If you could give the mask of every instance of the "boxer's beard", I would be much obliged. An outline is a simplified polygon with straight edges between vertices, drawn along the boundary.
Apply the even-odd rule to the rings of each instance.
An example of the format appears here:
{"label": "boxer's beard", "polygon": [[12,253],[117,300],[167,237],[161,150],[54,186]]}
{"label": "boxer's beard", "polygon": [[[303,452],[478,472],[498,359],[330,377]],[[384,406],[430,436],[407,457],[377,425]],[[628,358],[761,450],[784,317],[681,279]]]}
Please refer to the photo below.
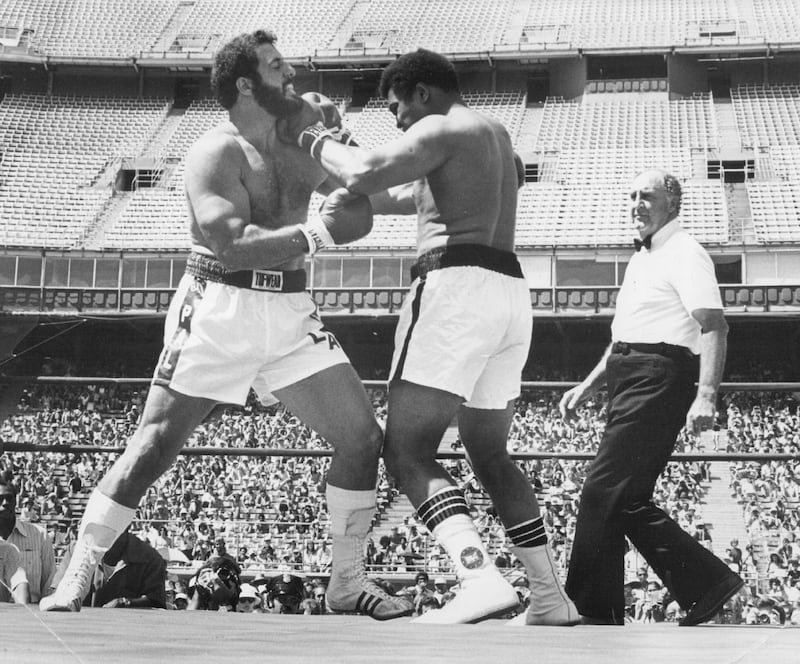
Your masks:
{"label": "boxer's beard", "polygon": [[254,81],[253,96],[256,102],[265,110],[276,118],[283,118],[293,114],[300,110],[302,106],[302,100],[296,93],[292,92],[287,95],[285,88],[273,86],[266,84],[259,77]]}

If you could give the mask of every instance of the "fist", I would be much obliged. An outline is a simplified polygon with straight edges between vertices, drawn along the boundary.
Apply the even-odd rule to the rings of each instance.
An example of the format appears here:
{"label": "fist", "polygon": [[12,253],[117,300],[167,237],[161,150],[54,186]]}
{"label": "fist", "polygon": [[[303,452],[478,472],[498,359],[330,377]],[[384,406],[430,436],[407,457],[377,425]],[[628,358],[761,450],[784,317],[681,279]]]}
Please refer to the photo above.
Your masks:
{"label": "fist", "polygon": [[359,239],[367,235],[372,230],[373,215],[371,203],[367,196],[355,194],[344,188],[339,188],[332,192],[325,200],[319,211],[320,219],[336,245],[345,244]]}
{"label": "fist", "polygon": [[322,123],[327,128],[339,128],[342,124],[342,119],[338,107],[328,98],[320,93],[312,92],[304,93],[301,98],[313,106],[317,106],[322,115]]}
{"label": "fist", "polygon": [[314,92],[301,95],[301,105],[298,111],[279,121],[277,126],[278,136],[281,141],[296,145],[299,135],[309,126],[321,123],[327,128],[337,128],[341,126],[341,117],[334,103],[326,97]]}

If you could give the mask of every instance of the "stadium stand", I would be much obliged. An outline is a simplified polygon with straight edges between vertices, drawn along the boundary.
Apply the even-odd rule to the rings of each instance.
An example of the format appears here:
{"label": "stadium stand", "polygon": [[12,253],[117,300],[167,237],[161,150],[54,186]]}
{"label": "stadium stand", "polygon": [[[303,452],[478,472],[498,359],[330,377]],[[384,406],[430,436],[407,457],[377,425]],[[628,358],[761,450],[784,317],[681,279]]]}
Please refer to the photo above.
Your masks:
{"label": "stadium stand", "polygon": [[742,147],[753,148],[794,145],[800,144],[800,85],[778,85],[774,86],[739,86],[731,90],[731,96],[740,133]]}
{"label": "stadium stand", "polygon": [[[26,313],[57,326],[63,313],[161,315],[168,303],[187,248],[183,186],[185,152],[199,136],[227,116],[209,96],[206,70],[218,45],[239,32],[269,26],[307,86],[336,90],[335,100],[362,146],[373,147],[400,135],[383,99],[353,107],[357,79],[364,87],[394,55],[421,46],[454,54],[470,105],[502,121],[530,170],[518,202],[517,247],[531,269],[531,304],[565,330],[539,378],[573,379],[590,334],[581,324],[611,315],[631,236],[625,186],[637,171],[658,164],[678,175],[683,184],[682,224],[720,260],[737,259],[742,267],[720,289],[732,328],[748,337],[752,318],[768,321],[740,357],[729,357],[729,373],[739,380],[797,380],[796,330],[774,343],[775,324],[796,321],[800,298],[797,258],[800,233],[800,86],[796,76],[798,20],[795,0],[499,0],[411,0],[401,3],[379,0],[2,0],[0,4],[0,223],[3,331]],[[135,529],[158,548],[198,561],[209,557],[220,537],[252,576],[284,568],[324,575],[330,561],[324,488],[326,443],[282,408],[260,409],[228,409],[196,430],[189,446],[215,448],[224,454],[187,455],[152,487],[139,506]],[[748,392],[725,397],[718,430],[700,438],[682,433],[675,452],[790,455],[790,460],[674,462],[659,480],[655,500],[697,537],[701,514],[709,524],[715,554],[728,557],[726,533],[738,533],[747,553],[740,566],[756,601],[770,598],[775,578],[786,595],[791,559],[800,557],[799,408],[796,395]],[[23,513],[46,526],[60,554],[70,542],[88,496],[134,428],[146,391],[137,385],[85,383],[26,387],[16,409],[2,414],[0,443],[38,445],[43,452],[7,452],[0,457],[0,470],[20,480]],[[314,297],[324,315],[352,325],[341,338],[378,337],[374,324],[389,324],[403,299],[417,234],[415,218],[380,216],[369,236],[341,250],[325,252],[312,264]],[[565,423],[556,412],[559,391],[542,389],[518,400],[508,446],[515,452],[556,456],[519,461],[536,488],[562,576],[567,563],[586,460],[563,457],[594,452],[603,429],[603,399],[583,407],[576,423]],[[434,545],[393,483],[382,471],[369,570],[401,579],[418,569],[450,575],[443,551]],[[153,253],[171,262],[165,278],[95,285],[91,278],[55,285],[47,277],[84,252],[89,262],[97,251],[120,275],[133,259],[144,273]],[[507,546],[499,521],[464,459],[446,465],[464,487],[492,554],[501,559]],[[567,288],[560,280],[561,263],[598,258],[614,268]],[[153,162],[147,186],[121,187],[126,159]],[[101,376],[116,362],[109,351],[92,366],[77,363],[64,373]],[[359,268],[384,260],[407,276],[381,280]],[[196,97],[178,104],[175,84],[191,77],[200,81]],[[723,162],[756,162],[742,179],[725,178]],[[644,72],[636,56],[644,51],[666,61]],[[374,356],[375,346],[350,340],[358,360]],[[145,376],[153,370],[142,361],[116,375]],[[93,80],[91,97],[65,93],[78,88],[83,76]],[[377,418],[385,418],[385,393],[371,392]],[[99,451],[52,452],[52,445],[98,446]],[[533,73],[545,74],[547,91],[531,95]],[[459,452],[459,440],[451,428],[441,449]],[[72,343],[89,348],[99,341],[88,333]],[[607,59],[621,71],[595,76]],[[0,358],[0,372],[17,367],[9,356]],[[786,620],[800,609],[781,599]],[[645,563],[632,552],[629,575]],[[313,196],[308,213],[314,215],[322,198]],[[771,366],[762,354],[779,346]],[[96,92],[113,79],[108,96]],[[0,393],[7,406],[14,389]],[[259,454],[226,456],[232,450]]]}
{"label": "stadium stand", "polygon": [[27,95],[7,95],[0,104],[0,144],[3,156],[0,173],[0,213],[3,219],[3,241],[7,245],[69,248],[79,244],[90,225],[101,213],[103,206],[111,197],[110,183],[102,180],[105,171],[123,157],[137,155],[147,139],[166,115],[168,107],[166,99],[146,99]]}

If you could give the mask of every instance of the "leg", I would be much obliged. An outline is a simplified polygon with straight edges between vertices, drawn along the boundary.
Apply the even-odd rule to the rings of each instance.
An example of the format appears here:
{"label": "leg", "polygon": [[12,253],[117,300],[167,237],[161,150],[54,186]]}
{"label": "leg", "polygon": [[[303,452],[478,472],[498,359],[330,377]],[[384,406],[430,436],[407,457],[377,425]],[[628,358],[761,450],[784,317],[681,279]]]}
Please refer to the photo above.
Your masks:
{"label": "leg", "polygon": [[507,453],[507,439],[513,412],[513,402],[509,402],[505,409],[479,409],[462,406],[458,419],[460,436],[468,453],[474,472],[490,496],[512,542],[514,554],[523,562],[528,574],[531,591],[531,600],[528,610],[513,624],[530,625],[536,624],[559,625],[577,624],[580,619],[578,612],[562,588],[556,567],[551,555],[536,495],[531,484]]}
{"label": "leg", "polygon": [[94,570],[103,554],[129,525],[139,501],[149,486],[169,468],[192,431],[212,409],[214,401],[186,396],[164,387],[151,386],[140,424],[130,440],[123,454],[114,464],[90,498],[79,529],[79,536],[68,567],[55,592],[41,601],[41,610],[79,611],[83,599],[87,594]]}
{"label": "leg", "polygon": [[324,438],[334,448],[327,479],[330,484],[349,490],[375,490],[377,478],[377,470],[383,438],[369,399],[357,374],[351,364],[336,364],[287,387],[275,391],[275,395],[294,415]]}
{"label": "leg", "polygon": [[436,460],[436,451],[445,431],[463,401],[461,397],[444,391],[396,379],[390,385],[386,442],[384,452],[388,472],[393,475],[414,505],[429,531],[446,548],[462,587],[456,598],[440,609],[430,611],[417,618],[415,622],[444,624],[474,622],[508,610],[518,603],[516,593],[491,562],[470,514],[462,491],[455,486],[455,482]]}
{"label": "leg", "polygon": [[392,381],[389,392],[384,458],[387,470],[395,479],[416,508],[436,492],[456,484],[450,475],[436,460],[436,452],[446,430],[456,415],[463,399],[451,393],[401,380]]}
{"label": "leg", "polygon": [[327,593],[328,606],[336,611],[364,613],[378,620],[382,620],[408,615],[413,611],[413,606],[407,599],[390,596],[368,579],[364,565],[365,543],[375,514],[377,469],[383,436],[361,381],[350,364],[336,364],[274,393],[299,418],[329,442],[334,450],[327,478],[326,496],[331,517],[331,532],[333,540],[332,571]]}

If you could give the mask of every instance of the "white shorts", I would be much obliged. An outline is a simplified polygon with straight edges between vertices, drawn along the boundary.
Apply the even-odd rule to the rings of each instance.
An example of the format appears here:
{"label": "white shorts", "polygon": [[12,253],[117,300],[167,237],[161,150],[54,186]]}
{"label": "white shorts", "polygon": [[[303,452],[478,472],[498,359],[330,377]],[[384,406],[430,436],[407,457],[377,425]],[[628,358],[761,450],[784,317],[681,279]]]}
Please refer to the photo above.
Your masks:
{"label": "white shorts", "polygon": [[532,313],[528,286],[525,279],[470,265],[437,269],[414,281],[401,311],[396,333],[391,377],[442,390],[463,397],[467,406],[484,409],[504,409],[510,400],[519,396],[522,371],[529,353],[532,331]]}
{"label": "white shorts", "polygon": [[265,405],[278,402],[271,393],[334,365],[350,362],[332,333],[326,330],[318,315],[316,304],[307,292],[281,293],[250,290],[184,275],[172,300],[165,323],[164,348],[154,374],[153,384],[167,386],[182,394],[210,399],[223,403],[244,404],[251,386]]}

